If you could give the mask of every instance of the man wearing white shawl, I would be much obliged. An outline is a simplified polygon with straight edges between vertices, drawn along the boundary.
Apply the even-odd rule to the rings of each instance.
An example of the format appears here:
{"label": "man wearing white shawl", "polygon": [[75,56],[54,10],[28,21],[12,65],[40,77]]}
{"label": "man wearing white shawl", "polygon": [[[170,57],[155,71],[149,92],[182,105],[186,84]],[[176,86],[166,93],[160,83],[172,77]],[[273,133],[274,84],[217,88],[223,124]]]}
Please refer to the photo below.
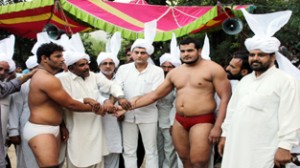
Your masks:
{"label": "man wearing white shawl", "polygon": [[[145,107],[133,110],[125,114],[125,118],[122,123],[123,143],[124,150],[123,155],[125,163],[125,167],[132,168],[137,168],[137,161],[136,153],[138,136],[138,130],[140,130],[142,138],[146,153],[146,168],[158,168],[157,139],[156,141],[158,114],[156,104],[156,102]],[[143,95],[155,89],[159,84],[163,82],[164,77],[162,69],[152,64],[148,63],[148,60],[153,52],[154,52],[154,48],[150,42],[144,39],[137,39],[133,44],[131,48],[132,53],[132,57],[135,62],[130,63],[120,66],[116,74],[116,80],[123,88],[125,94],[125,98],[130,99],[137,96]]]}
{"label": "man wearing white shawl", "polygon": [[[105,115],[102,119],[103,126],[104,130],[104,134],[106,139],[109,155],[105,156],[104,159],[104,168],[119,168],[119,165],[120,155],[122,152],[123,147],[122,146],[122,138],[121,133],[120,126],[116,117],[112,115]],[[117,57],[112,53],[106,52],[102,52],[98,55],[97,59],[97,63],[100,70],[100,73],[104,75],[107,79],[112,80],[114,80],[115,76],[115,71],[116,69],[119,65],[119,61]],[[106,98],[110,98],[110,93],[102,90],[100,88],[102,96]],[[121,100],[122,102],[123,97],[120,97],[119,101]],[[121,101],[120,104],[122,103]]]}
{"label": "man wearing white shawl", "polygon": [[[222,153],[223,145],[225,144],[222,164],[222,168],[273,168],[274,166],[281,167],[290,162],[292,157],[290,153],[291,148],[298,143],[297,135],[296,131],[300,128],[300,124],[299,120],[300,116],[299,109],[300,96],[299,86],[300,72],[295,70],[295,67],[283,56],[278,51],[280,44],[279,40],[272,35],[287,23],[291,15],[291,11],[286,11],[267,14],[250,14],[244,10],[242,10],[245,17],[250,27],[255,34],[255,36],[246,40],[245,45],[249,53],[249,63],[253,70],[253,72],[242,79],[236,88],[232,96],[228,105],[226,118],[222,126],[223,131],[222,135],[223,137],[219,145],[220,153]],[[278,70],[274,64],[275,58],[280,66]]]}

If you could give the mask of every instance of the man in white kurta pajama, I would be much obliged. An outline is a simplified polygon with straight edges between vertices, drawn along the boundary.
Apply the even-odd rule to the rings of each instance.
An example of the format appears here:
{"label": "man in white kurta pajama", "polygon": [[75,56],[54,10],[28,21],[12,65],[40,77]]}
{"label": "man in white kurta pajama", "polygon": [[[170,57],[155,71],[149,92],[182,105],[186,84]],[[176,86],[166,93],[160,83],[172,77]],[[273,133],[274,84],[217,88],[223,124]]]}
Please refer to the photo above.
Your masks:
{"label": "man in white kurta pajama", "polygon": [[[247,168],[273,168],[274,164],[274,155],[278,147],[290,150],[295,141],[296,133],[292,125],[296,125],[299,120],[300,115],[299,112],[299,96],[296,95],[295,81],[289,76],[277,69],[273,66],[259,77],[255,77],[255,73],[252,73],[241,80],[232,96],[227,109],[227,114],[231,114],[230,122],[230,126],[228,126],[228,131],[223,130],[226,134],[226,139],[224,155],[222,164],[222,168],[236,168],[240,167]],[[230,118],[226,118],[225,122]]]}
{"label": "man in white kurta pajama", "polygon": [[[125,168],[137,168],[137,164],[136,162],[137,158],[136,154],[138,135],[138,130],[140,130],[142,138],[146,153],[146,168],[158,168],[157,140],[156,139],[157,131],[158,111],[155,103],[154,103],[147,106],[130,111],[125,114],[125,118],[122,123],[123,143],[124,151],[123,156],[125,163]],[[146,94],[154,90],[163,82],[164,78],[163,70],[156,66],[147,62],[147,61],[154,50],[154,47],[145,40],[143,39],[137,39],[133,44],[131,48],[132,54],[134,61],[133,63],[130,63],[120,66],[116,74],[116,80],[123,88],[125,94],[125,98],[129,99]]]}
{"label": "man in white kurta pajama", "polygon": [[[279,40],[271,36],[279,29],[278,25],[282,27],[287,21],[291,14],[289,11],[281,13],[275,17],[268,15],[270,23],[274,20],[278,18],[277,25],[271,24],[268,25],[268,21],[263,22],[261,15],[257,18],[243,10],[244,15],[250,27],[254,30],[255,36],[246,40],[245,45],[249,53],[249,63],[254,71],[249,75],[243,78],[237,86],[231,98],[227,108],[227,115],[222,127],[223,131],[222,136],[226,138],[222,164],[222,168],[273,168],[275,163],[278,166],[283,166],[290,162],[292,156],[290,153],[291,148],[299,143],[297,137],[297,130],[300,129],[300,124],[299,120],[300,116],[299,109],[300,96],[299,87],[299,82],[295,77],[300,77],[300,72],[295,71],[292,76],[282,71],[292,72],[294,67],[290,66],[289,62],[282,63],[284,57],[278,53],[280,44]],[[274,66],[275,56],[280,68],[278,69]],[[260,27],[258,25],[254,26],[251,21],[256,23],[266,23]],[[261,31],[256,28],[266,28],[266,31]]]}
{"label": "man in white kurta pajama", "polygon": [[[70,168],[76,167],[103,168],[103,156],[108,154],[106,143],[103,134],[102,121],[102,117],[93,113],[75,113],[65,112],[65,122],[69,132],[69,138],[67,144],[67,167]],[[89,63],[89,56],[79,53],[68,52],[64,55],[66,64],[69,67],[69,72],[60,75],[59,78],[65,90],[75,99],[79,100],[87,97],[99,100],[101,104],[104,100],[99,91],[99,87],[105,90],[109,90],[111,94],[117,97],[123,95],[122,89],[111,81],[106,79],[103,75],[89,72],[88,61]],[[83,71],[79,72],[79,68],[83,63],[85,67]],[[90,73],[84,77],[79,74],[82,73]],[[71,66],[76,66],[72,68],[70,68]]]}
{"label": "man in white kurta pajama", "polygon": [[[104,159],[104,168],[119,168],[119,165],[120,155],[122,152],[122,139],[120,127],[117,117],[113,116],[114,115],[106,114],[102,119],[104,131],[104,133],[106,140],[109,153],[109,155],[105,156]],[[117,66],[118,68],[119,62],[119,61],[117,57],[118,56],[111,53],[106,52],[102,52],[98,55],[97,62],[98,66],[100,70],[101,75],[102,74],[108,79],[113,81],[115,77],[115,70]],[[100,87],[100,92],[104,97],[108,98],[110,97],[110,93],[106,91],[102,91]],[[118,100],[123,99],[122,97]],[[119,100],[120,104],[122,103]]]}

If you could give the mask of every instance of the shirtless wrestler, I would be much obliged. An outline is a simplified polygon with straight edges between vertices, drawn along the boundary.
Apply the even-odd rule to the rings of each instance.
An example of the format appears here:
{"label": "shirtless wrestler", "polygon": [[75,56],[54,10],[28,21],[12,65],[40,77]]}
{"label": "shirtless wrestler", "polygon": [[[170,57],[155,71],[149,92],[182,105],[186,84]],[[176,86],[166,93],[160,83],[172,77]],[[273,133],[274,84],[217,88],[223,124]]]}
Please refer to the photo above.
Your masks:
{"label": "shirtless wrestler", "polygon": [[62,53],[63,49],[62,47],[53,43],[48,43],[40,46],[37,51],[38,62],[39,64],[38,70],[31,79],[29,95],[28,99],[30,111],[30,117],[24,128],[24,136],[33,152],[40,167],[54,168],[58,168],[59,160],[58,162],[60,146],[60,125],[62,122],[62,107],[70,109],[73,111],[88,112],[95,111],[93,112],[101,113],[100,104],[93,100],[88,98],[84,99],[84,104],[71,98],[67,92],[63,88],[59,80],[54,75],[62,68],[64,61]]}
{"label": "shirtless wrestler", "polygon": [[[177,89],[176,98],[176,108],[177,112],[172,131],[172,137],[177,152],[183,163],[185,168],[207,168],[212,149],[212,145],[219,140],[221,133],[221,125],[225,117],[226,109],[231,93],[230,84],[224,69],[213,61],[205,60],[200,57],[201,51],[199,42],[192,38],[188,38],[180,42],[181,59],[184,65],[179,66],[168,73],[163,83],[154,91],[136,99],[131,101],[134,108],[138,108],[152,103],[165,96],[175,88]],[[215,91],[221,99],[219,112],[217,117],[214,116],[214,111],[216,107],[216,103],[214,99]]]}

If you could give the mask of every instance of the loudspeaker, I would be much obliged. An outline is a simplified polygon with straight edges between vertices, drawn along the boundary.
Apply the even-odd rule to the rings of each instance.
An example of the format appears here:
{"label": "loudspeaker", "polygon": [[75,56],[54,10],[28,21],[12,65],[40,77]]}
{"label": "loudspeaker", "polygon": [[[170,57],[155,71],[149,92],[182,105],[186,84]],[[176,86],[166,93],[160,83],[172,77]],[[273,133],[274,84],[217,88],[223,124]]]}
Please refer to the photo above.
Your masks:
{"label": "loudspeaker", "polygon": [[241,32],[243,28],[243,25],[241,20],[236,18],[229,18],[225,20],[224,20],[222,24],[222,28],[225,33],[231,35],[235,35]]}
{"label": "loudspeaker", "polygon": [[48,23],[43,29],[44,32],[47,32],[48,36],[53,39],[56,40],[60,38],[60,35],[64,33],[65,32],[59,29],[59,28],[52,24]]}

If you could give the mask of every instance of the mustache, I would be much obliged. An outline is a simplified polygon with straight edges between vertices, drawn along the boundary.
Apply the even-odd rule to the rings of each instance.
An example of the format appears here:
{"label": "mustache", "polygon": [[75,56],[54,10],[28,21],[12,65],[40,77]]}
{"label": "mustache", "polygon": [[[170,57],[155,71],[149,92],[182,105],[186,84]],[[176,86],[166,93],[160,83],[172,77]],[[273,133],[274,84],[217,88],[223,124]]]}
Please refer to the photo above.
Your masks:
{"label": "mustache", "polygon": [[259,61],[254,61],[252,62],[251,63],[251,64],[256,63],[261,64],[261,62]]}
{"label": "mustache", "polygon": [[89,67],[88,69],[84,70],[83,72],[85,73],[90,71]]}

